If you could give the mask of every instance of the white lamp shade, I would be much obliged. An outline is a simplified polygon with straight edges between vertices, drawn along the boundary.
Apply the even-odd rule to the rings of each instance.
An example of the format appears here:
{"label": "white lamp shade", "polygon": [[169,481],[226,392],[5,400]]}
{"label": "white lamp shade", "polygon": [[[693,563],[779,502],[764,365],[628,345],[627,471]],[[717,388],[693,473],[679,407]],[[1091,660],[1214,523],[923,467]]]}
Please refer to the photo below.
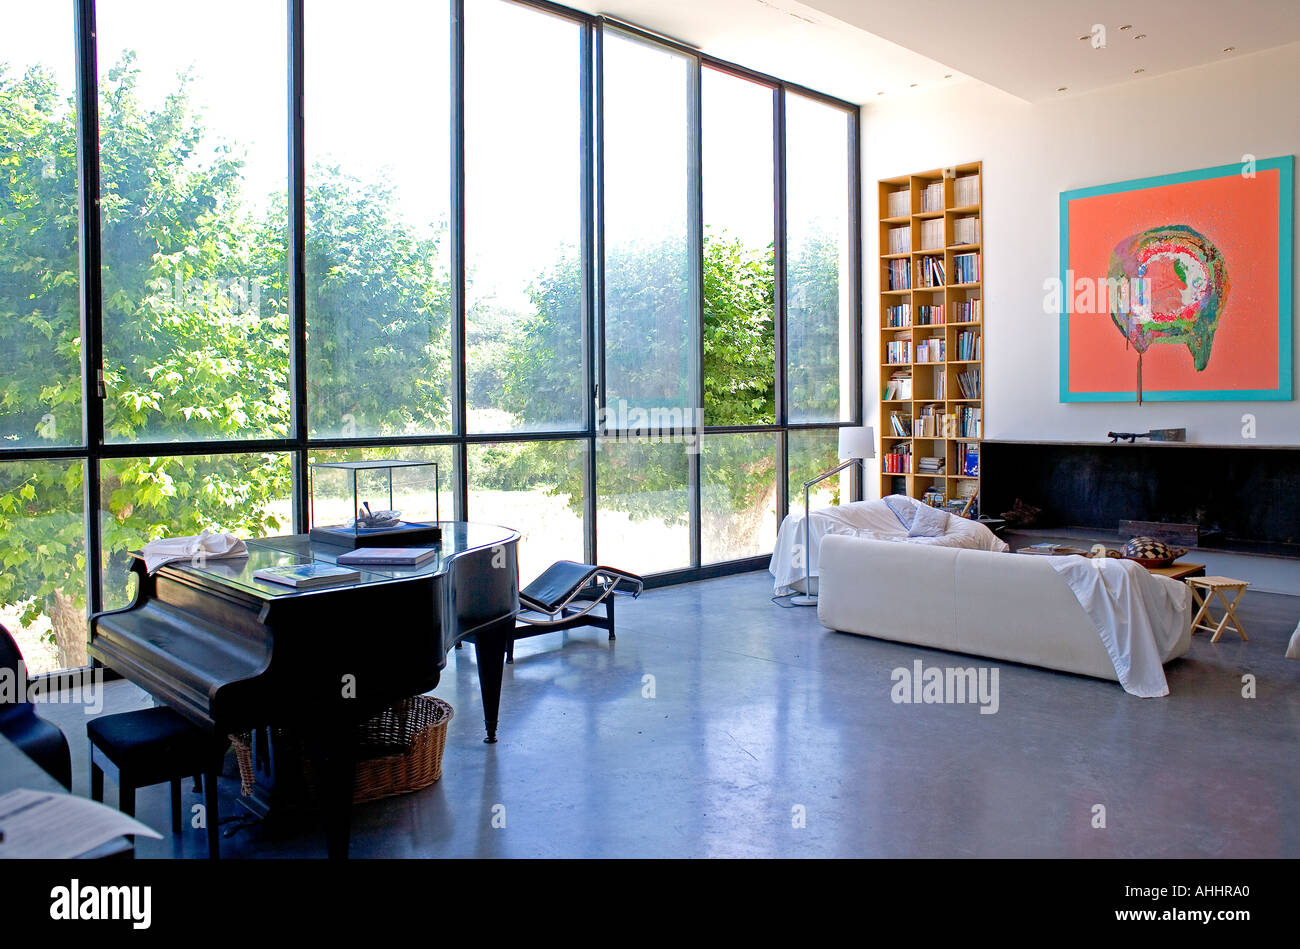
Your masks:
{"label": "white lamp shade", "polygon": [[839,438],[838,457],[842,459],[866,459],[875,457],[874,431],[869,425],[858,427],[843,427],[839,429]]}

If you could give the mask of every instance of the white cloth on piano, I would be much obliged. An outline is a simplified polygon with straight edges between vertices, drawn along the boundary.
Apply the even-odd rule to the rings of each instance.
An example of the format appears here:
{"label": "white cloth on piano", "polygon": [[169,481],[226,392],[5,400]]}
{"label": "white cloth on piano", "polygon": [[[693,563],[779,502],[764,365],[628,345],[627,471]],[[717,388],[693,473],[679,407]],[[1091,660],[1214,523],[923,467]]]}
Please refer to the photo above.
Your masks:
{"label": "white cloth on piano", "polygon": [[180,561],[201,562],[208,559],[234,558],[248,555],[247,548],[243,539],[228,533],[215,533],[205,528],[201,534],[166,538],[151,541],[143,547],[142,552],[148,573],[152,574],[165,564]]}

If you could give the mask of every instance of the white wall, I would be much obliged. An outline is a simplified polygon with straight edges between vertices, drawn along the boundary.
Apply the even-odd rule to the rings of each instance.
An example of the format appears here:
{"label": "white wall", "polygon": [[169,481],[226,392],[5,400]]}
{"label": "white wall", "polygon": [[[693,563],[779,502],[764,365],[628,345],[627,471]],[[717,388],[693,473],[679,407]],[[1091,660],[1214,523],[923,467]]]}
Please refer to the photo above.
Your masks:
{"label": "white wall", "polygon": [[[1248,153],[1260,159],[1300,153],[1300,43],[1092,93],[1032,105],[973,80],[929,95],[906,96],[863,108],[864,326],[865,393],[868,422],[879,427],[879,281],[876,183],[878,179],[970,161],[984,161],[985,437],[1047,441],[1104,441],[1107,430],[1142,431],[1185,426],[1189,441],[1219,444],[1300,445],[1300,409],[1295,402],[1059,403],[1058,317],[1043,312],[1043,281],[1059,274],[1058,203],[1060,191],[1238,162]],[[1257,417],[1257,440],[1243,441],[1241,415],[1249,412]],[[1300,367],[1300,323],[1293,334],[1294,364]],[[1300,272],[1300,258],[1293,265],[1293,281]]]}

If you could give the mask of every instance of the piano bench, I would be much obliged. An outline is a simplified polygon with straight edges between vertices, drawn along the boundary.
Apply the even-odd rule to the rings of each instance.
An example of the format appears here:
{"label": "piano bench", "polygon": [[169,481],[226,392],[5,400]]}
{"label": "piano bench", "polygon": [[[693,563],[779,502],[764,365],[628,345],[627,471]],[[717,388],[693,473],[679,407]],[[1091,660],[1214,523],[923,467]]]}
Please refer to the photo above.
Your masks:
{"label": "piano bench", "polygon": [[170,781],[173,834],[179,834],[182,828],[181,779],[190,776],[204,776],[205,806],[204,820],[211,859],[219,858],[218,778],[229,740],[220,741],[197,727],[168,707],[155,707],[130,712],[96,717],[86,724],[90,744],[91,796],[94,801],[103,802],[105,772],[113,779],[119,788],[119,810],[134,817],[135,789]]}

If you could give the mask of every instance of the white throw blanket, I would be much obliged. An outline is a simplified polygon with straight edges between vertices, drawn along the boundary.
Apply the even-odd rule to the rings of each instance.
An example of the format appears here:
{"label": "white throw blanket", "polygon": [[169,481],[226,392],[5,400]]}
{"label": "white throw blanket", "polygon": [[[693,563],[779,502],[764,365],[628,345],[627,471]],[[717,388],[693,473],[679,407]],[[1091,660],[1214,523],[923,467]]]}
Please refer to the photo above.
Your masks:
{"label": "white throw blanket", "polygon": [[1162,666],[1184,634],[1190,590],[1183,584],[1153,575],[1134,561],[1111,558],[1087,558],[1079,556],[1054,556],[1045,558],[1069,586],[1097,629],[1114,666],[1119,682],[1127,692],[1142,697],[1158,697],[1170,694]]}
{"label": "white throw blanket", "polygon": [[[1005,552],[1010,548],[981,523],[948,514],[946,533],[936,537],[908,537],[908,531],[882,499],[850,503],[814,511],[809,522],[808,563],[811,577],[816,578],[821,539],[828,534],[846,534],[880,540],[918,544]],[[802,588],[805,573],[804,558],[804,515],[791,513],[783,520],[768,570],[774,577],[774,594],[783,595]],[[924,503],[910,498],[914,506]]]}
{"label": "white throw blanket", "polygon": [[235,535],[227,533],[213,533],[205,528],[201,535],[172,537],[151,541],[141,549],[149,575],[168,563],[182,561],[201,562],[205,560],[247,556],[247,548],[244,541]]}

